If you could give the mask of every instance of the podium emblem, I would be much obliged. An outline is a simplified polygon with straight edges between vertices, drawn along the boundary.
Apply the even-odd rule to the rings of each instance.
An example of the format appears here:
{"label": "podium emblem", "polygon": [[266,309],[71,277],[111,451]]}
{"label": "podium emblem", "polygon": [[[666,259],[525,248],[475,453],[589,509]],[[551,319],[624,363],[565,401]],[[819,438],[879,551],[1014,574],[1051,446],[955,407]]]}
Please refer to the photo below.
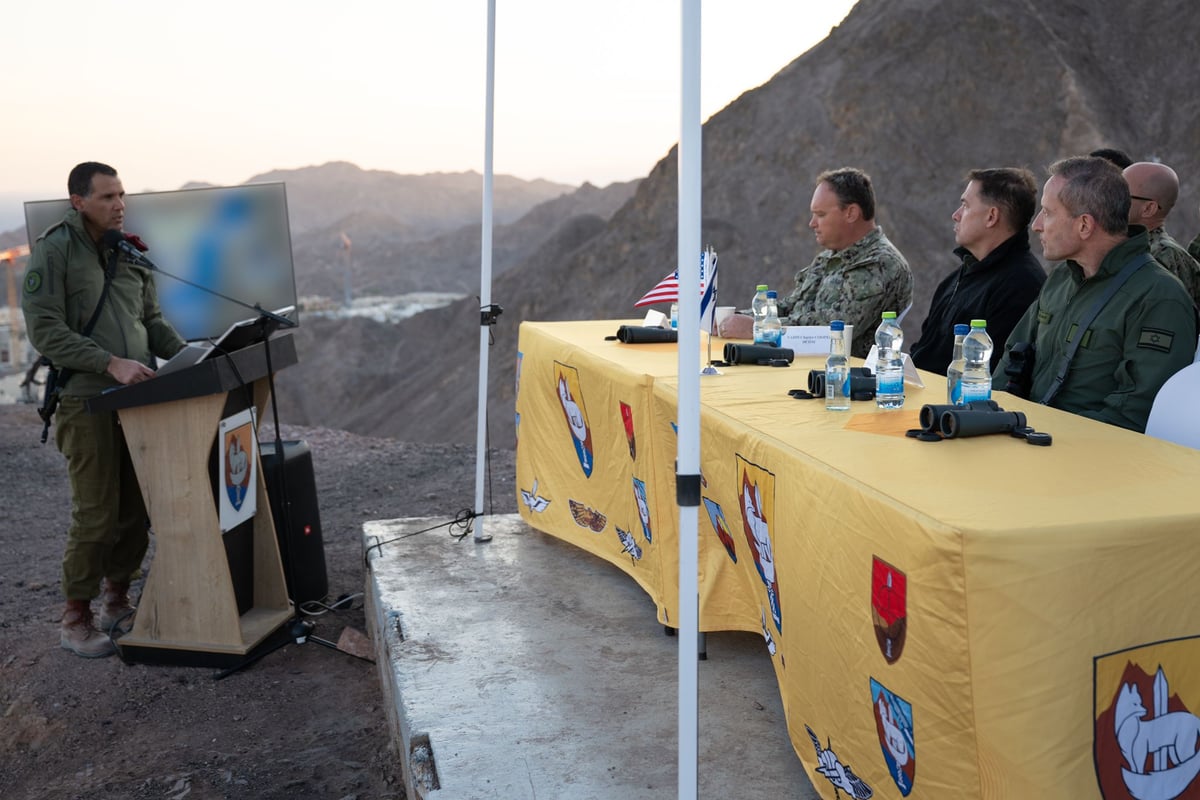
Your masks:
{"label": "podium emblem", "polygon": [[253,517],[256,512],[257,476],[257,444],[253,413],[249,408],[222,420],[218,440],[221,450],[219,459],[220,505],[219,513],[222,532],[227,532]]}

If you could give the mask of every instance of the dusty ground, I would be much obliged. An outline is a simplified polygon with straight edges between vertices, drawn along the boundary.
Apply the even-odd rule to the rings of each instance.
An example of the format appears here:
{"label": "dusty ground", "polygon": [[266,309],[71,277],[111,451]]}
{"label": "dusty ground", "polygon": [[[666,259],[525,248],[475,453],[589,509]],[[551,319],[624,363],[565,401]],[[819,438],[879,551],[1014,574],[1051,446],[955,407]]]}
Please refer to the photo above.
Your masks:
{"label": "dusty ground", "polygon": [[[8,800],[100,800],[246,798],[257,800],[399,800],[405,796],[399,763],[393,758],[375,665],[315,644],[289,645],[219,682],[213,669],[126,665],[116,657],[88,661],[62,650],[58,645],[59,568],[70,499],[63,460],[52,444],[39,445],[40,423],[32,406],[0,405],[0,477],[3,512],[0,532],[0,796]],[[284,438],[308,440],[313,453],[331,599],[361,593],[364,583],[359,525],[365,520],[410,516],[446,516],[473,505],[475,458],[473,446],[415,445],[327,430],[282,426]],[[515,512],[512,451],[493,452],[490,514]],[[365,631],[361,597],[354,597],[351,609],[314,618],[317,637],[335,641],[346,626]],[[259,438],[274,438],[268,427]]]}

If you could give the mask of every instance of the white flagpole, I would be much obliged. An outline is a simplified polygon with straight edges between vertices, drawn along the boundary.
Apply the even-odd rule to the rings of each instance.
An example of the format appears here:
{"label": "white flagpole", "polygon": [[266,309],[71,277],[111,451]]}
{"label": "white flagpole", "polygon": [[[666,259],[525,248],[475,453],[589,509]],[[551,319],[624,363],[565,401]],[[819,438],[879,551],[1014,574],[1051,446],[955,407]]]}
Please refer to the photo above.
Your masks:
{"label": "white flagpole", "polygon": [[681,0],[681,127],[678,151],[678,260],[679,270],[678,374],[678,403],[677,499],[679,511],[678,728],[678,800],[695,800],[698,788],[698,514],[700,501],[699,428],[699,262],[697,255],[701,250],[701,145],[700,88],[701,0]]}
{"label": "white flagpole", "polygon": [[[493,149],[494,103],[495,27],[495,0],[488,0],[485,130],[484,165],[482,207],[481,274],[480,308],[482,316],[489,313],[491,302],[493,212]],[[488,365],[490,326],[481,319],[477,415],[477,458],[476,469],[474,539],[477,543],[489,541],[491,536],[485,533],[483,522],[485,471],[487,456],[487,411]]]}

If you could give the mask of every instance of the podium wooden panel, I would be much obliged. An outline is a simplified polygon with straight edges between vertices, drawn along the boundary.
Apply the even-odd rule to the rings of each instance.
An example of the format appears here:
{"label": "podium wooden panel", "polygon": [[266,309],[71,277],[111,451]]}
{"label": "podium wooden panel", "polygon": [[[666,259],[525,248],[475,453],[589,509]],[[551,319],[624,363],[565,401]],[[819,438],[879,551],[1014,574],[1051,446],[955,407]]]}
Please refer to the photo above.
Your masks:
{"label": "podium wooden panel", "polygon": [[247,658],[292,616],[261,460],[257,457],[257,509],[253,521],[253,606],[240,614],[212,485],[210,456],[230,393],[247,391],[260,420],[270,394],[269,375],[298,361],[292,335],[282,335],[264,342],[146,382],[110,391],[88,402],[89,411],[117,410],[157,541],[154,556],[131,631],[117,641],[124,657],[135,661],[221,667],[236,666]]}

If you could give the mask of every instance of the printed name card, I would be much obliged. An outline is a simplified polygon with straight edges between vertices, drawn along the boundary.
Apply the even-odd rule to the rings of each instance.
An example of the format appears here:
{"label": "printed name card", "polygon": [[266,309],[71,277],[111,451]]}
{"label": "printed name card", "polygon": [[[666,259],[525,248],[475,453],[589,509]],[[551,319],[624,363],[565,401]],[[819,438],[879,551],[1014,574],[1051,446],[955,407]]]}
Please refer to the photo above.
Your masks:
{"label": "printed name card", "polygon": [[[828,326],[786,326],[783,330],[781,342],[782,347],[792,349],[796,356],[828,356],[829,350],[830,332]],[[852,341],[852,326],[846,326],[846,342]]]}

